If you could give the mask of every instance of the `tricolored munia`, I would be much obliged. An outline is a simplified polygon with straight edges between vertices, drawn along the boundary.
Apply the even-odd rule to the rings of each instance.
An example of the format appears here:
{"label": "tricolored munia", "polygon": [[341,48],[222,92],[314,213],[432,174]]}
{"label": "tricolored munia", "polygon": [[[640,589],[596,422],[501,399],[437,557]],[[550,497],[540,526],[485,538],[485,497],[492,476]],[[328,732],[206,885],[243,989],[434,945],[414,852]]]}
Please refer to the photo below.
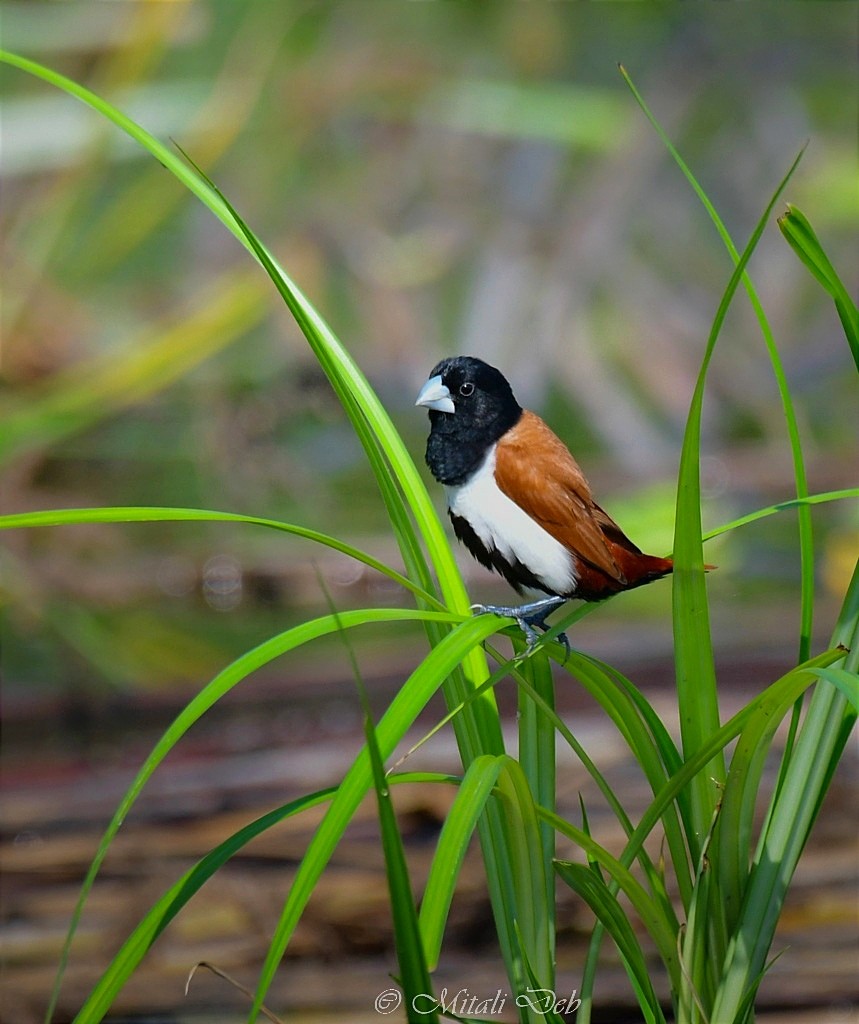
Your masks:
{"label": "tricolored munia", "polygon": [[481,360],[459,355],[436,364],[415,403],[428,409],[431,427],[425,457],[434,478],[445,486],[449,515],[457,537],[480,563],[502,575],[520,595],[525,589],[546,593],[547,597],[518,606],[476,605],[475,610],[513,617],[524,631],[530,648],[537,640],[536,628],[547,629],[546,616],[568,600],[595,601],[648,583],[672,572],[672,559],[644,554],[597,503],[579,466],[566,446],[539,416],[521,407],[503,373]]}

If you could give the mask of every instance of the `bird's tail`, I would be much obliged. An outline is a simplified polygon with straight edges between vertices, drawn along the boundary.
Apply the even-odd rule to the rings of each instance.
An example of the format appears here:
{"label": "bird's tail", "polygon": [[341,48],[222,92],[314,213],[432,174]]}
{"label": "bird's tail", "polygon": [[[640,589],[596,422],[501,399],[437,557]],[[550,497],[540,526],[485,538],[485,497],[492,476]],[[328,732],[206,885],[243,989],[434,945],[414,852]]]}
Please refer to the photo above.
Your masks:
{"label": "bird's tail", "polygon": [[[634,557],[628,557],[623,567],[628,583],[629,589],[645,584],[669,574],[673,571],[673,559],[641,554]],[[704,571],[716,570],[717,566],[709,564],[704,564]]]}
{"label": "bird's tail", "polygon": [[660,578],[672,572],[673,566],[673,559],[649,555],[641,553],[637,555],[628,555],[621,565],[627,580],[627,590],[643,585]]}

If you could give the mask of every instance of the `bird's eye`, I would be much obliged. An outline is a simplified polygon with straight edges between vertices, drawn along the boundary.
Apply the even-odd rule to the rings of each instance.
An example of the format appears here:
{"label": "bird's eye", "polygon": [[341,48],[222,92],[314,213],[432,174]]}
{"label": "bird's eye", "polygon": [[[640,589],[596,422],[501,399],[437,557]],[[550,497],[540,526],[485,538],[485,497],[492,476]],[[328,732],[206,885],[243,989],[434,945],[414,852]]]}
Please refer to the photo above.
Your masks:
{"label": "bird's eye", "polygon": [[473,393],[474,389],[474,384],[470,382],[466,381],[460,386],[459,391],[460,395],[464,397],[469,397]]}

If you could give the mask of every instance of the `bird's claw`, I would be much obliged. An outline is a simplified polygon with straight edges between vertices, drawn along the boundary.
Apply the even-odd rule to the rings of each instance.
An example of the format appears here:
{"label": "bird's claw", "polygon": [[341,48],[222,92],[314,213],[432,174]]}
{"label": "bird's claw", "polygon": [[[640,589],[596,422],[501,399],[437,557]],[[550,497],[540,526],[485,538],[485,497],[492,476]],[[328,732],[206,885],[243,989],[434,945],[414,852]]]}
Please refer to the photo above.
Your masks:
{"label": "bird's claw", "polygon": [[[551,628],[545,621],[546,616],[564,603],[565,599],[559,597],[544,599],[520,606],[507,606],[476,604],[470,605],[470,610],[475,614],[484,614],[491,613],[504,617],[514,618],[526,638],[526,653],[530,654],[539,642],[540,636],[536,629],[546,632]],[[566,651],[565,662],[571,651],[571,647],[566,633],[557,634],[556,640],[563,645]]]}

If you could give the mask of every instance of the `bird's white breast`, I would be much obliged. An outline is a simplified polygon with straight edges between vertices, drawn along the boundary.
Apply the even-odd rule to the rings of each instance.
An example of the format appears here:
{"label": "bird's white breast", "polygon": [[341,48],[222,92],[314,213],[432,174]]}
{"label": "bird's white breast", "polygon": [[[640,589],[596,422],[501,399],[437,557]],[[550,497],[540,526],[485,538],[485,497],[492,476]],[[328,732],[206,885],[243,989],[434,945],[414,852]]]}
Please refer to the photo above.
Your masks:
{"label": "bird's white breast", "polygon": [[499,489],[494,474],[496,457],[494,444],[479,469],[465,484],[446,487],[448,507],[452,513],[467,520],[482,543],[490,550],[497,550],[511,562],[517,559],[522,563],[552,591],[559,594],[568,593],[573,589],[577,578],[574,560],[569,551]]}

